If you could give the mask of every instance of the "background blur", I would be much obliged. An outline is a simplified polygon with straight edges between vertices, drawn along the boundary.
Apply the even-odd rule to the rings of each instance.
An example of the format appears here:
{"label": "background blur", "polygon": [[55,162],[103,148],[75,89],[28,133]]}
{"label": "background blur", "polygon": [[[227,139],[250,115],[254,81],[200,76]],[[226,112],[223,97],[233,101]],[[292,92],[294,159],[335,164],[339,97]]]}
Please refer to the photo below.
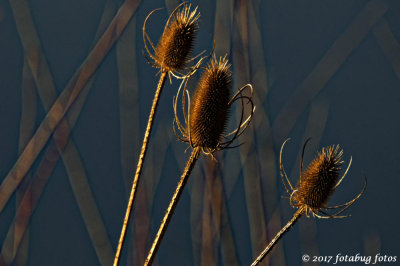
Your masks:
{"label": "background blur", "polygon": [[[372,257],[372,263],[376,254],[400,257],[398,209],[400,127],[399,123],[400,87],[400,2],[386,0],[319,1],[309,0],[218,0],[191,1],[199,10],[201,17],[195,53],[212,49],[214,39],[216,56],[228,54],[232,66],[235,89],[247,83],[253,83],[257,108],[251,127],[240,137],[241,147],[216,153],[218,164],[203,154],[189,180],[156,258],[155,265],[248,265],[296,211],[291,207],[279,176],[278,165],[280,146],[287,137],[291,138],[284,150],[283,161],[293,184],[297,184],[301,148],[307,137],[313,137],[306,151],[305,164],[309,163],[316,151],[327,145],[341,144],[346,164],[353,156],[353,163],[347,176],[330,201],[331,206],[343,203],[353,198],[363,187],[363,173],[369,178],[366,192],[346,213],[352,216],[345,219],[320,219],[303,217],[279,243],[263,265],[320,265],[302,262],[302,254],[330,256],[359,254]],[[163,7],[148,20],[147,32],[156,44],[171,11],[179,4],[179,0],[126,0],[132,3],[134,14],[122,35],[108,53],[100,58],[101,63],[68,113],[69,125],[60,129],[61,137],[50,139],[19,186],[0,214],[1,259],[7,265],[111,265],[114,256],[140,147],[158,77],[157,70],[146,63],[143,54],[142,26],[147,14],[154,9]],[[0,180],[4,180],[51,105],[68,84],[122,4],[123,0],[8,0],[0,0]],[[179,83],[175,79],[163,89],[135,206],[121,265],[142,264],[191,150],[185,151],[187,145],[178,141],[172,132],[172,100]],[[71,136],[60,158],[57,145],[66,142],[69,131]],[[231,119],[233,129],[239,112],[234,108]]]}

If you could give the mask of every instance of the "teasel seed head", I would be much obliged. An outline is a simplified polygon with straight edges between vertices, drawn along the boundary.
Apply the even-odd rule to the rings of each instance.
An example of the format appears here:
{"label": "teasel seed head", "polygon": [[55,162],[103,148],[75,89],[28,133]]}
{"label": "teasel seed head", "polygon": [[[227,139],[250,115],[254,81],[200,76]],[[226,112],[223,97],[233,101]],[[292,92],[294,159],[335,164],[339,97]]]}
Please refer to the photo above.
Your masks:
{"label": "teasel seed head", "polygon": [[[217,60],[214,56],[206,67],[202,67],[204,71],[194,91],[194,95],[191,100],[189,92],[186,88],[190,79],[194,75],[188,75],[183,79],[175,97],[173,101],[173,107],[175,116],[173,126],[174,132],[178,139],[189,144],[193,150],[197,150],[209,155],[214,159],[214,152],[228,148],[232,148],[233,142],[241,136],[250,124],[255,110],[254,104],[252,100],[253,92],[253,85],[247,84],[238,89],[236,93],[231,97],[231,88],[232,84],[230,66],[228,62],[227,56],[221,57]],[[241,105],[237,128],[229,133],[225,133],[227,126],[231,106],[238,101]],[[177,112],[178,98],[181,97],[181,104],[184,120],[183,124]],[[251,106],[251,110],[246,110],[245,105]]]}
{"label": "teasel seed head", "polygon": [[[344,218],[349,216],[340,215],[357,201],[365,191],[367,184],[367,180],[364,175],[365,182],[361,191],[351,200],[343,204],[332,206],[327,206],[327,202],[329,198],[344,179],[351,165],[352,161],[351,156],[347,167],[343,174],[339,179],[339,174],[343,163],[342,158],[343,150],[339,150],[339,145],[335,145],[324,148],[317,155],[303,173],[303,161],[305,149],[309,139],[304,143],[301,157],[300,168],[300,179],[296,187],[293,187],[287,175],[282,162],[282,153],[284,145],[290,139],[286,139],[281,147],[279,159],[280,175],[285,188],[290,197],[290,205],[299,209],[297,213],[301,214],[305,213],[307,216],[311,213],[318,218]],[[336,210],[335,214],[329,213],[332,210]]]}
{"label": "teasel seed head", "polygon": [[[145,47],[149,55],[154,61],[153,66],[160,67],[162,71],[170,72],[171,73],[177,71],[183,70],[191,60],[190,56],[192,52],[198,27],[198,22],[200,15],[197,11],[197,6],[192,12],[190,9],[191,5],[187,5],[186,3],[182,3],[171,14],[166,24],[162,35],[156,47],[151,42],[145,31],[145,26],[147,18],[143,27],[143,36],[145,43]],[[149,41],[154,51],[154,56],[148,51],[146,40]],[[151,12],[148,17],[153,13]]]}
{"label": "teasel seed head", "polygon": [[231,94],[231,88],[232,84],[230,66],[226,57],[223,57],[218,60],[214,57],[206,68],[195,90],[191,104],[189,124],[190,137],[193,147],[201,147],[210,150],[215,150],[220,142],[226,128],[229,114],[229,105]]}
{"label": "teasel seed head", "polygon": [[310,210],[317,211],[326,206],[327,201],[334,191],[339,178],[339,174],[341,169],[343,150],[339,150],[339,145],[334,145],[322,149],[308,166],[306,170],[303,172],[294,194],[293,195],[292,200],[296,202],[298,207],[304,206],[308,213]]}

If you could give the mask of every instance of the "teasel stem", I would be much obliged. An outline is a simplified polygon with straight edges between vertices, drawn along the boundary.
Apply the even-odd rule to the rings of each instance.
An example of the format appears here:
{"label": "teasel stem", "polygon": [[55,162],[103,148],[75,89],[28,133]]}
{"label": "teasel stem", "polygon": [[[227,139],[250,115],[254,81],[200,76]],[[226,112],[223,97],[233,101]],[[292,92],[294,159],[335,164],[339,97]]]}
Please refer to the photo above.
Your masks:
{"label": "teasel stem", "polygon": [[291,220],[280,230],[267,246],[254,261],[250,266],[254,266],[260,263],[264,258],[272,249],[275,245],[285,233],[289,231],[291,227],[295,224],[300,217],[304,214],[305,210],[304,208],[300,207],[295,213]]}
{"label": "teasel stem", "polygon": [[137,184],[138,186],[139,178],[141,173],[144,160],[146,155],[148,142],[151,132],[154,118],[162,90],[167,77],[168,71],[162,71],[157,87],[155,94],[146,129],[140,154],[135,175],[130,195],[122,228],[118,245],[114,261],[113,266],[117,266],[119,262],[120,256],[125,239],[127,229],[131,214],[136,192]]}
{"label": "teasel stem", "polygon": [[187,182],[189,176],[200,154],[200,148],[194,148],[185,168],[180,180],[175,191],[165,214],[162,221],[159,229],[153,242],[150,250],[144,264],[146,266],[151,265],[157,252],[162,240],[167,228],[180,197]]}

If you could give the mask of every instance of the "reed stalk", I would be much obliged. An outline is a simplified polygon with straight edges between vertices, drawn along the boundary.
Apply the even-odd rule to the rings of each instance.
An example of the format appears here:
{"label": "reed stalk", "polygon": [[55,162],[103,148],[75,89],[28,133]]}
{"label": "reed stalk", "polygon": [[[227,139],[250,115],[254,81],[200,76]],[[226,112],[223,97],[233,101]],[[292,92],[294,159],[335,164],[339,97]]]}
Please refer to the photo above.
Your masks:
{"label": "reed stalk", "polygon": [[78,69],[66,87],[51,107],[43,120],[40,124],[35,133],[29,141],[15,163],[1,183],[0,188],[0,213],[2,212],[9,199],[33,164],[39,154],[56,128],[87,83],[96,71],[102,61],[121,34],[128,23],[137,7],[137,3],[133,0],[126,0],[122,5],[107,28],[86,59]]}

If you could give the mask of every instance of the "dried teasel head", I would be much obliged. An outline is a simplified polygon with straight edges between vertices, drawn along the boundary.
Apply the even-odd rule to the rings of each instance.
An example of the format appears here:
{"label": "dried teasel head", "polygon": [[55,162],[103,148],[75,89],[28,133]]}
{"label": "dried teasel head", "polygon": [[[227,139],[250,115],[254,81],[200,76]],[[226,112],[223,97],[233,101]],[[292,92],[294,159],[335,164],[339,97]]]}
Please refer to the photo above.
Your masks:
{"label": "dried teasel head", "polygon": [[[207,154],[211,154],[216,151],[229,147],[236,138],[242,134],[250,122],[255,109],[252,100],[252,85],[248,84],[239,89],[235,95],[231,98],[231,88],[232,84],[230,68],[228,61],[227,56],[218,58],[218,60],[214,57],[205,69],[196,87],[192,102],[189,98],[188,111],[185,111],[185,93],[182,93],[182,104],[184,117],[185,121],[184,126],[180,121],[177,114],[177,100],[183,84],[185,88],[184,90],[188,94],[186,87],[188,79],[182,83],[174,100],[174,111],[175,113],[174,130],[176,134],[175,123],[182,136],[177,135],[179,139],[190,144],[192,148],[196,148],[200,149]],[[225,134],[229,116],[229,112],[232,105],[237,100],[241,100],[242,106],[241,118],[237,127],[233,132]],[[245,99],[251,106],[251,110],[248,117],[244,120],[244,103]],[[250,88],[250,97],[243,94],[246,88]]]}
{"label": "dried teasel head", "polygon": [[216,149],[222,138],[226,128],[230,106],[231,88],[232,84],[230,66],[226,57],[219,61],[214,58],[204,72],[197,86],[191,103],[190,116],[190,120],[187,126],[187,131],[190,132],[190,136],[193,147],[204,147],[210,150]]}
{"label": "dried teasel head", "polygon": [[304,206],[312,210],[318,210],[326,206],[326,203],[334,191],[343,162],[342,160],[343,150],[339,150],[339,145],[331,146],[322,149],[302,174],[301,179],[298,183],[297,188],[295,188],[296,193],[293,194],[292,200],[297,202],[296,206]]}
{"label": "dried teasel head", "polygon": [[[280,156],[280,167],[282,180],[288,193],[290,194],[290,201],[292,206],[303,209],[308,216],[310,213],[320,218],[342,218],[347,216],[340,216],[338,215],[352,205],[363,193],[366,187],[366,178],[365,180],[365,184],[361,192],[353,199],[347,203],[336,206],[328,207],[327,203],[330,197],[345,177],[350,167],[352,159],[350,158],[349,164],[341,178],[339,176],[343,162],[342,158],[343,152],[338,145],[330,146],[322,149],[308,166],[303,173],[303,158],[306,145],[309,139],[304,144],[301,158],[300,169],[300,180],[294,189],[287,176],[281,161],[283,146],[288,140],[285,141],[282,146]],[[329,209],[341,209],[333,215],[324,212]]]}
{"label": "dried teasel head", "polygon": [[[145,29],[147,20],[155,10],[152,11],[147,17],[143,26],[143,38],[146,50],[152,60],[151,64],[155,67],[161,68],[161,71],[164,71],[174,75],[185,68],[194,58],[190,58],[194,45],[196,33],[198,30],[198,22],[200,15],[197,11],[197,7],[192,11],[190,10],[191,6],[183,3],[176,7],[170,16],[166,24],[162,35],[156,47],[147,34]],[[154,52],[154,55],[149,51],[147,42],[150,44]]]}

